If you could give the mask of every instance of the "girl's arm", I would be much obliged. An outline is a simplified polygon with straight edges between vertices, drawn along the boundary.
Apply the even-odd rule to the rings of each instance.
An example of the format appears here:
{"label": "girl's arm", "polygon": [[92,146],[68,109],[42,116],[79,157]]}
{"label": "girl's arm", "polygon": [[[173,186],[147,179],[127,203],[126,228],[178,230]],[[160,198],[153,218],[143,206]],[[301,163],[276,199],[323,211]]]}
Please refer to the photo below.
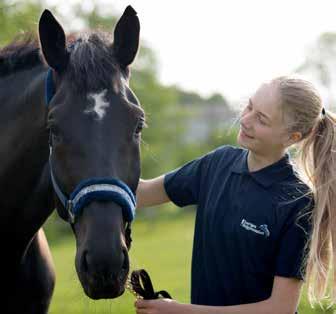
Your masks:
{"label": "girl's arm", "polygon": [[165,203],[170,200],[166,193],[164,186],[164,175],[163,175],[156,178],[148,180],[144,180],[140,179],[137,190],[136,194],[137,200],[137,208],[141,208],[144,207],[157,205]]}
{"label": "girl's arm", "polygon": [[274,279],[272,294],[269,299],[255,303],[230,306],[207,306],[188,304],[181,304],[167,299],[161,300],[150,300],[152,301],[137,300],[135,304],[137,314],[147,314],[151,313],[164,314],[240,314],[294,314],[297,308],[299,301],[302,283],[299,279],[289,278],[275,276]]}

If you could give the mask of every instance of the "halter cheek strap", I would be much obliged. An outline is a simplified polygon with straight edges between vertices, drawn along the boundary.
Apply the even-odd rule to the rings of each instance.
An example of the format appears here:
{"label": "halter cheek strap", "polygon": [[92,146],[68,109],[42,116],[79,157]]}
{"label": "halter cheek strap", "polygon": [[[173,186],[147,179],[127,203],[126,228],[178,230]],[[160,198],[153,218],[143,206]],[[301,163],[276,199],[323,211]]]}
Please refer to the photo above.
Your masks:
{"label": "halter cheek strap", "polygon": [[52,69],[48,69],[46,78],[45,83],[45,103],[47,107],[55,93],[55,88],[53,80],[53,71]]}
{"label": "halter cheek strap", "polygon": [[[49,146],[50,150],[49,163],[51,178],[54,190],[58,198],[62,204],[64,208],[56,208],[61,218],[73,224],[84,208],[93,201],[112,201],[117,204],[122,208],[123,215],[125,220],[130,223],[135,218],[136,199],[134,194],[127,184],[116,178],[110,177],[92,178],[81,181],[68,197],[63,193],[54,175],[52,164],[52,154],[53,150],[51,137],[50,135]],[[45,95],[46,105],[48,106],[55,93],[55,89],[53,81],[53,72],[50,68],[47,73],[45,84]]]}

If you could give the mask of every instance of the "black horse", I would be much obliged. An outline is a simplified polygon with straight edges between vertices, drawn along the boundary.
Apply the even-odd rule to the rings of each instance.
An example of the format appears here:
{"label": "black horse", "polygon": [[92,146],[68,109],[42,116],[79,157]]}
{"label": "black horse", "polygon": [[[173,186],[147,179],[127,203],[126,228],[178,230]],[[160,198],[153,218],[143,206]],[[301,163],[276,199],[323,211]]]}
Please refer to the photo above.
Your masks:
{"label": "black horse", "polygon": [[126,279],[129,271],[128,247],[130,243],[130,231],[129,226],[134,214],[135,202],[134,196],[140,175],[140,153],[139,149],[140,133],[144,122],[144,113],[129,86],[130,72],[129,67],[136,55],[139,43],[139,21],[135,11],[129,5],[115,27],[113,42],[109,34],[96,32],[66,37],[61,26],[49,11],[44,11],[39,22],[40,46],[37,40],[16,41],[0,50],[0,203],[1,245],[2,257],[0,261],[2,290],[1,295],[1,313],[46,313],[53,293],[55,275],[49,248],[41,226],[56,207],[63,220],[69,221],[76,239],[77,250],[75,263],[77,272],[85,293],[92,299],[119,297],[124,291]]}

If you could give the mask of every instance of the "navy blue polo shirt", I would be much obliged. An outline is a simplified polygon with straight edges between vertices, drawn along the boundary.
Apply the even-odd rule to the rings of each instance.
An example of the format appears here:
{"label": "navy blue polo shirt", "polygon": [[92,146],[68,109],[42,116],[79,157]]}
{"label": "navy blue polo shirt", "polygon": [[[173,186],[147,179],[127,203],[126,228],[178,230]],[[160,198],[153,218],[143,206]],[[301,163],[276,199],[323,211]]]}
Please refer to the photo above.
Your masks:
{"label": "navy blue polo shirt", "polygon": [[303,280],[305,267],[304,262],[307,241],[311,232],[309,214],[313,203],[309,188],[299,179],[291,163],[287,154],[280,160],[258,171],[249,172],[247,164],[248,150],[231,146],[222,146],[202,157],[192,161],[165,175],[164,182],[165,189],[171,201],[181,207],[193,204],[197,205],[192,261],[191,292],[191,303],[206,305],[234,305],[258,302],[271,297],[274,276],[292,277]]}

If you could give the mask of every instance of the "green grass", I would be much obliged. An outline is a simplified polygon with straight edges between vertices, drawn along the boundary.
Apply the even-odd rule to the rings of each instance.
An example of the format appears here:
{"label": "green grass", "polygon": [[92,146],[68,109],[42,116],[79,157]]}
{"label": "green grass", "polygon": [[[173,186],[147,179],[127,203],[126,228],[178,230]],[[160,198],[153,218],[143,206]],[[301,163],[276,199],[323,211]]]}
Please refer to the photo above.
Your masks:
{"label": "green grass", "polygon": [[[133,245],[130,253],[132,269],[144,268],[151,274],[155,290],[164,289],[171,293],[174,298],[182,302],[188,302],[190,293],[190,269],[194,222],[194,216],[189,210],[184,213],[172,213],[165,217],[158,218],[154,216],[140,217],[133,225]],[[49,314],[56,314],[97,313],[101,314],[108,313],[115,313],[122,314],[135,313],[133,305],[134,297],[128,292],[119,298],[113,300],[93,301],[86,297],[79,282],[74,266],[75,243],[73,237],[50,244],[55,264],[57,276],[56,286]],[[325,311],[318,309],[311,309],[303,292],[299,309],[300,313],[308,314],[313,313],[334,313],[333,310]]]}

